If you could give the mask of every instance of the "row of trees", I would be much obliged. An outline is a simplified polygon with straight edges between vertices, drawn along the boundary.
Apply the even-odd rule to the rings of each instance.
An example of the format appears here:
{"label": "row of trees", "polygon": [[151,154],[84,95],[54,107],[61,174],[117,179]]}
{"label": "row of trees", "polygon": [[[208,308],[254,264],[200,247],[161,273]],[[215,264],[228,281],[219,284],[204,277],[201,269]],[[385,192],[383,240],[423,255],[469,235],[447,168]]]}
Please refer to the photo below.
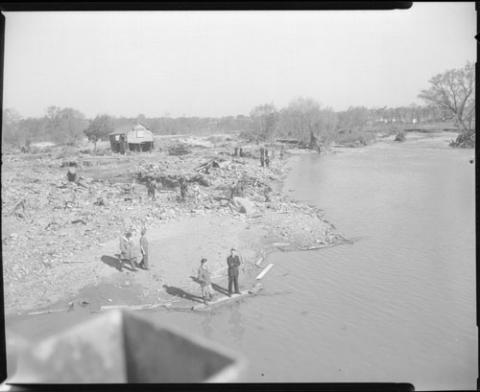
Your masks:
{"label": "row of trees", "polygon": [[13,109],[3,109],[3,142],[11,145],[28,146],[31,142],[44,141],[52,141],[59,144],[76,144],[86,136],[94,143],[101,139],[105,139],[108,134],[114,130],[127,128],[136,123],[140,123],[158,134],[204,134],[220,132],[233,132],[248,129],[251,122],[249,117],[242,115],[217,118],[183,117],[174,118],[168,117],[148,118],[141,114],[135,117],[116,117],[103,114],[89,120],[79,111],[69,108],[52,107],[47,108],[44,116],[33,118],[24,118]]}
{"label": "row of trees", "polygon": [[5,109],[3,112],[3,125],[2,130],[3,140],[5,143],[24,146],[28,146],[33,141],[54,141],[60,144],[74,144],[83,136],[83,132],[87,127],[89,122],[81,112],[71,108],[60,108],[53,106],[46,109],[45,115],[40,118],[22,118],[14,109]]}
{"label": "row of trees", "polygon": [[369,109],[364,107],[351,107],[344,111],[335,112],[331,108],[323,107],[317,102],[310,98],[299,98],[294,100],[285,108],[278,110],[271,104],[257,106],[251,111],[250,116],[252,123],[250,128],[253,133],[252,138],[257,138],[261,140],[269,140],[275,137],[295,138],[307,143],[311,139],[312,135],[327,143],[337,139],[341,134],[350,133],[360,134],[366,130],[392,129],[401,124],[408,124],[413,128],[416,124],[445,121],[451,119],[449,115],[434,105],[421,106],[413,104],[407,107]]}
{"label": "row of trees", "polygon": [[74,144],[86,136],[94,143],[105,138],[112,131],[139,122],[157,134],[203,134],[208,133],[241,131],[254,140],[271,140],[275,138],[295,138],[307,143],[314,138],[325,144],[351,134],[361,137],[367,132],[380,129],[395,128],[397,124],[417,124],[452,120],[464,137],[474,140],[475,109],[474,90],[474,64],[468,63],[464,68],[447,71],[434,77],[429,81],[430,87],[420,92],[419,96],[427,104],[422,106],[413,104],[406,107],[369,109],[364,107],[352,107],[344,111],[335,111],[328,107],[324,107],[311,98],[297,98],[284,108],[278,109],[272,104],[265,104],[254,107],[249,116],[240,115],[217,118],[183,117],[176,118],[164,117],[149,118],[141,114],[134,118],[100,115],[90,120],[77,110],[70,108],[49,107],[42,118],[23,118],[12,109],[3,110],[3,141],[9,144],[26,145],[33,141],[52,141],[62,144]]}
{"label": "row of trees", "polygon": [[400,124],[409,124],[412,129],[423,123],[434,122],[452,121],[460,133],[457,144],[464,146],[473,146],[475,133],[475,93],[474,89],[475,71],[473,63],[467,63],[463,68],[449,70],[430,79],[428,89],[422,90],[419,96],[426,104],[422,106],[414,104],[406,107],[368,109],[364,107],[351,107],[345,111],[335,112],[327,107],[323,107],[313,99],[299,98],[293,101],[285,108],[278,110],[271,104],[257,106],[250,113],[252,124],[251,128],[254,138],[266,140],[281,136],[294,138],[307,142],[315,138],[325,143],[340,139],[349,134],[353,137],[362,138],[370,131],[388,128],[393,131]]}
{"label": "row of trees", "polygon": [[367,109],[363,107],[352,107],[345,111],[335,112],[329,108],[324,108],[312,98],[298,98],[281,110],[277,110],[273,104],[266,104],[255,107],[248,116],[241,115],[216,118],[183,117],[175,118],[164,117],[156,118],[148,118],[143,115],[132,118],[100,115],[91,120],[75,109],[67,108],[49,107],[42,118],[23,118],[12,109],[3,110],[3,142],[23,146],[35,141],[53,141],[60,144],[74,144],[86,136],[94,143],[104,138],[111,132],[117,129],[128,127],[137,121],[158,134],[197,134],[219,132],[247,131],[253,139],[268,140],[279,137],[296,138],[305,141],[313,134],[322,136],[323,140],[334,140],[336,134],[350,130],[361,131],[367,126],[378,123],[404,123],[440,121],[448,117],[434,105],[424,106],[412,105],[408,107]]}

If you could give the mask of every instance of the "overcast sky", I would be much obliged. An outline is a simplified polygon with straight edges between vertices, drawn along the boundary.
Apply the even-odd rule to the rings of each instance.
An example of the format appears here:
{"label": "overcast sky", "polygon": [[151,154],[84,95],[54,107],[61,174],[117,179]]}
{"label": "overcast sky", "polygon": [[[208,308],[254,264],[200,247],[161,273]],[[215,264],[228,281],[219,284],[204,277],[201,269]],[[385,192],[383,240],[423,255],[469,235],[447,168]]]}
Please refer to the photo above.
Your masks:
{"label": "overcast sky", "polygon": [[248,114],[255,105],[273,102],[279,109],[296,97],[303,96],[314,98],[325,106],[340,110],[353,106],[375,107],[408,105],[413,102],[421,103],[416,96],[433,75],[475,60],[475,16],[474,3],[418,3],[409,10],[381,11],[359,11],[177,12],[57,12],[6,13],[4,88],[4,108],[14,108],[23,116],[42,116],[47,106],[74,107],[90,117],[103,113],[114,115],[135,116],[142,113],[148,116],[215,116]]}

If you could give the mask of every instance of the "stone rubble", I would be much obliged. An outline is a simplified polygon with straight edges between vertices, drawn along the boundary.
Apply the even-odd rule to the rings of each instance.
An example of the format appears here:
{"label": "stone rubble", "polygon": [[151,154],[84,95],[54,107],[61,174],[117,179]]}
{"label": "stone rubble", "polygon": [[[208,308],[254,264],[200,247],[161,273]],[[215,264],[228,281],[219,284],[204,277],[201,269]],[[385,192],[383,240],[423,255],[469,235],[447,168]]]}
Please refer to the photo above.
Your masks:
{"label": "stone rubble", "polygon": [[[232,215],[263,227],[265,240],[271,244],[280,241],[289,243],[294,250],[338,242],[343,239],[325,219],[318,208],[290,200],[277,189],[286,173],[285,161],[273,160],[270,168],[261,168],[257,159],[231,157],[232,147],[227,145],[221,149],[190,146],[192,152],[184,155],[171,155],[167,152],[118,156],[79,154],[66,158],[60,155],[44,154],[4,155],[2,170],[2,224],[3,270],[7,297],[10,285],[28,281],[50,286],[55,267],[61,264],[90,262],[79,257],[83,251],[118,237],[126,228],[139,230],[141,226],[168,222],[184,215],[201,215],[208,211],[223,215]],[[77,162],[78,183],[67,181],[65,161]],[[187,181],[189,192],[185,201],[180,200],[178,184],[182,177]],[[155,181],[157,185],[156,201],[147,197],[146,181]],[[196,196],[192,192],[195,183],[198,190]]]}

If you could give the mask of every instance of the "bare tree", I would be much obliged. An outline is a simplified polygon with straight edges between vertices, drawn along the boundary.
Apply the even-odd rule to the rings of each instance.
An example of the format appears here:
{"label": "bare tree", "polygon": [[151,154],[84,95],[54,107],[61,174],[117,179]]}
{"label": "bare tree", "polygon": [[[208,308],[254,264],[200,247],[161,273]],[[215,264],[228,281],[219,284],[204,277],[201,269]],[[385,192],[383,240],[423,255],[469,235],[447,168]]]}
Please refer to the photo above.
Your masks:
{"label": "bare tree", "polygon": [[2,127],[2,140],[10,144],[14,144],[21,143],[21,136],[19,132],[19,123],[22,119],[20,115],[16,110],[7,108],[3,110]]}
{"label": "bare tree", "polygon": [[51,106],[47,108],[45,117],[46,121],[46,129],[48,134],[56,140],[62,143],[72,144],[78,141],[82,134],[82,130],[86,127],[87,121],[82,113],[77,110],[70,108],[62,108]]}
{"label": "bare tree", "polygon": [[319,103],[310,98],[298,98],[290,102],[287,108],[282,109],[278,129],[280,133],[285,136],[294,137],[306,143],[311,143],[313,139],[324,143],[332,138],[335,129],[337,125],[337,115],[330,109],[321,107]]}
{"label": "bare tree", "polygon": [[276,125],[278,120],[278,114],[273,104],[264,104],[256,107],[251,111],[250,116],[252,120],[252,126],[255,133],[258,139],[263,140],[270,140],[274,135],[276,129]]}
{"label": "bare tree", "polygon": [[103,139],[110,133],[114,130],[113,121],[111,117],[107,115],[100,115],[95,117],[95,118],[84,131],[89,141],[91,141],[94,145],[94,151],[97,152],[97,142]]}
{"label": "bare tree", "polygon": [[438,107],[442,112],[450,114],[455,120],[456,126],[464,133],[469,134],[473,134],[474,130],[475,99],[474,84],[475,80],[474,63],[468,62],[462,69],[452,69],[437,75],[430,79],[430,88],[422,91],[419,95],[420,98]]}

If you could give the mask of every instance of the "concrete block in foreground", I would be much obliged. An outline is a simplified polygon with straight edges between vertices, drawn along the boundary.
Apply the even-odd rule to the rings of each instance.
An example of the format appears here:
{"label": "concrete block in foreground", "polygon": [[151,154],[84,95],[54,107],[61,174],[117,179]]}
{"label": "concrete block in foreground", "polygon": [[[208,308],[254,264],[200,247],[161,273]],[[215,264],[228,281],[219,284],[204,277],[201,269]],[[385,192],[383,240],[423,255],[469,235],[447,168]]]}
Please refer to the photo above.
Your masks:
{"label": "concrete block in foreground", "polygon": [[240,356],[202,338],[186,335],[169,327],[168,328],[130,312],[116,310],[104,314],[42,341],[23,351],[20,355],[16,373],[7,382],[11,384],[50,383],[188,383],[213,382],[237,382],[246,366],[245,360]]}

